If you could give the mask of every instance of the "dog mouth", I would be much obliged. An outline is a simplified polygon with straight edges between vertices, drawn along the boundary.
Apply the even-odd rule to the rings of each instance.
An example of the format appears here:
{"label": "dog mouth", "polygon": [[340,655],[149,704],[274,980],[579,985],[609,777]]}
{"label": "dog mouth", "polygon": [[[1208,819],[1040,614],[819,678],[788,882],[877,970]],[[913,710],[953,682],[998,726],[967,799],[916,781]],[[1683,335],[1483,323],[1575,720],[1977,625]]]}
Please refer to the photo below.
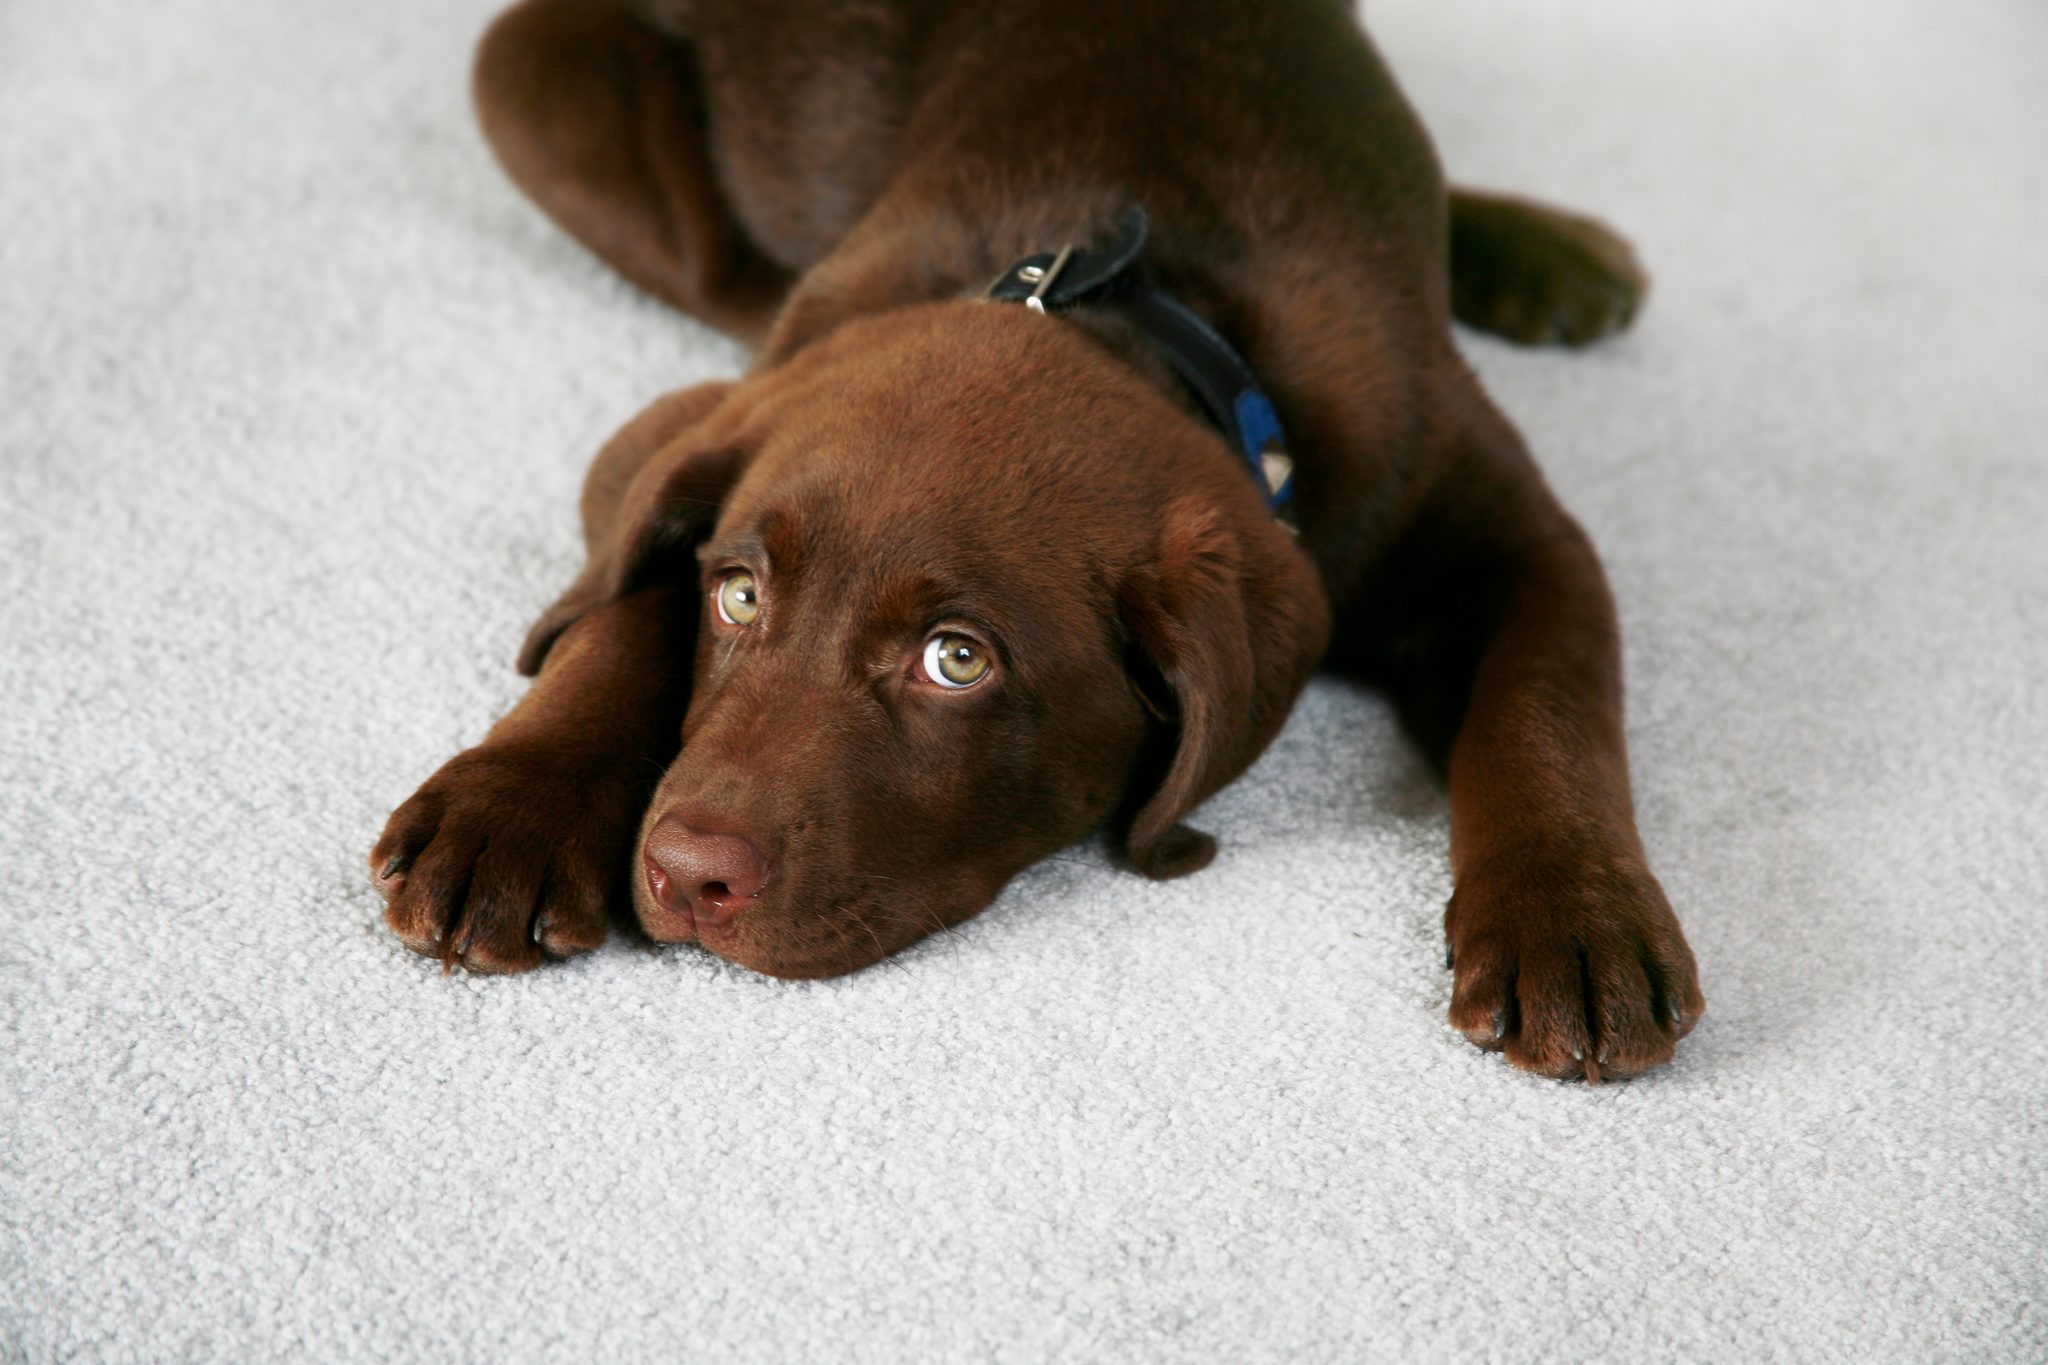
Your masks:
{"label": "dog mouth", "polygon": [[[921,916],[905,912],[920,898],[893,893],[893,888],[877,887],[842,896],[803,897],[801,902],[785,903],[782,897],[734,896],[716,914],[699,909],[690,898],[671,895],[663,870],[646,861],[634,906],[642,928],[652,940],[666,944],[695,944],[714,955],[761,974],[782,979],[819,979],[846,975],[878,963],[920,939],[949,927],[943,918],[928,912]],[[697,894],[720,895],[707,884]]]}

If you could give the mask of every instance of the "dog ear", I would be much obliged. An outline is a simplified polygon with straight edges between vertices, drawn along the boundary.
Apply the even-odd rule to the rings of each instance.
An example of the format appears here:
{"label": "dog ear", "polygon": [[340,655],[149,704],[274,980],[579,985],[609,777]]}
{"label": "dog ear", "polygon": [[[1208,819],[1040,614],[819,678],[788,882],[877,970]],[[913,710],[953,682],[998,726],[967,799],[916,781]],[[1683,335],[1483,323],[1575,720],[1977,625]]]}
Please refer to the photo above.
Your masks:
{"label": "dog ear", "polygon": [[556,637],[589,611],[627,595],[667,575],[695,579],[694,548],[713,525],[745,462],[739,449],[710,440],[702,425],[732,385],[712,382],[665,396],[640,414],[607,443],[587,474],[581,504],[588,559],[577,579],[535,622],[519,652],[517,666],[522,675],[536,675]]}
{"label": "dog ear", "polygon": [[1285,530],[1267,518],[1246,516],[1236,524],[1222,509],[1185,499],[1167,508],[1156,560],[1131,573],[1123,589],[1122,614],[1129,635],[1170,700],[1169,711],[1178,733],[1163,777],[1131,817],[1125,847],[1130,862],[1146,876],[1163,879],[1197,871],[1214,857],[1215,839],[1178,823],[1197,805],[1241,774],[1273,739],[1327,646],[1331,616],[1321,581],[1304,553]]}

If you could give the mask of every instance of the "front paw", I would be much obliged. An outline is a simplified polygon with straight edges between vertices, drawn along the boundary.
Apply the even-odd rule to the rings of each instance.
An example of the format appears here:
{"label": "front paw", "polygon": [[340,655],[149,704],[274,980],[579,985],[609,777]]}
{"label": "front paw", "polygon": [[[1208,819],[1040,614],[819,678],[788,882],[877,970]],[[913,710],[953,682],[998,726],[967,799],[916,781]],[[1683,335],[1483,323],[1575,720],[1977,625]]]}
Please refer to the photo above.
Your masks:
{"label": "front paw", "polygon": [[641,814],[615,773],[587,760],[487,743],[449,761],[392,814],[370,858],[371,871],[387,901],[386,922],[413,951],[481,972],[516,972],[589,950],[605,939],[607,905],[626,859]]}
{"label": "front paw", "polygon": [[1446,912],[1446,934],[1455,975],[1450,1023],[1483,1049],[1501,1051],[1518,1067],[1558,1078],[1625,1079],[1667,1062],[1704,1010],[1693,957],[1665,896],[1650,872],[1636,858],[1574,858],[1495,863],[1462,877]]}

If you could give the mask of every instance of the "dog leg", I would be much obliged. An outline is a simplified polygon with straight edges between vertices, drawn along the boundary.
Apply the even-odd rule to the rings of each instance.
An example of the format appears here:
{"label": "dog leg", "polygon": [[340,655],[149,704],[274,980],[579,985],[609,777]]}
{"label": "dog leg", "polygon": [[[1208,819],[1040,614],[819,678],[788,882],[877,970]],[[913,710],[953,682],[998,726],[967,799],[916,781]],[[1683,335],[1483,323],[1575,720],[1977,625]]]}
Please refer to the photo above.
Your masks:
{"label": "dog leg", "polygon": [[1454,891],[1444,922],[1456,972],[1450,1022],[1482,1047],[1503,1049],[1516,1065],[1548,1075],[1622,1078],[1666,1062],[1703,1011],[1694,962],[1674,914],[1650,869],[1634,825],[1623,738],[1618,634],[1605,578],[1589,542],[1573,525],[1518,556],[1472,678],[1468,707],[1449,755]]}
{"label": "dog leg", "polygon": [[1476,398],[1486,431],[1464,454],[1374,580],[1355,598],[1337,635],[1375,643],[1331,660],[1393,690],[1410,730],[1445,768],[1450,790],[1454,887],[1444,927],[1455,970],[1450,1022],[1482,1048],[1503,1051],[1519,1067],[1558,1077],[1623,1078],[1665,1062],[1704,1009],[1693,958],[1670,906],[1649,867],[1635,826],[1625,752],[1618,627],[1602,568],[1588,539],[1554,500],[1506,421]]}
{"label": "dog leg", "polygon": [[672,472],[690,464],[689,434],[718,404],[730,386],[712,382],[667,395],[638,415],[607,443],[586,475],[581,511],[590,561],[576,582],[537,622],[520,654],[521,672],[539,675],[529,692],[480,744],[449,761],[392,815],[371,857],[371,870],[387,900],[387,922],[411,948],[480,971],[517,971],[592,948],[604,939],[607,905],[628,905],[640,817],[663,771],[677,752],[692,677],[700,604],[694,586],[627,590],[615,571],[622,540],[640,534],[631,491],[652,465],[657,503],[668,494]]}
{"label": "dog leg", "polygon": [[512,179],[561,227],[638,287],[752,344],[764,335],[789,284],[790,274],[758,252],[730,211],[713,171],[694,49],[605,0],[527,0],[499,16],[478,47],[473,80],[475,102],[487,138]]}
{"label": "dog leg", "polygon": [[691,673],[699,607],[694,590],[659,587],[595,607],[567,627],[553,644],[531,690],[480,744],[449,761],[391,816],[371,856],[371,870],[387,900],[386,921],[412,950],[478,971],[516,972],[596,947],[605,937],[607,906],[629,904],[639,820],[664,768],[677,751]]}
{"label": "dog leg", "polygon": [[1452,312],[1460,322],[1523,344],[1583,346],[1630,325],[1646,294],[1650,282],[1628,242],[1599,222],[1526,201],[1454,188],[1450,195]]}

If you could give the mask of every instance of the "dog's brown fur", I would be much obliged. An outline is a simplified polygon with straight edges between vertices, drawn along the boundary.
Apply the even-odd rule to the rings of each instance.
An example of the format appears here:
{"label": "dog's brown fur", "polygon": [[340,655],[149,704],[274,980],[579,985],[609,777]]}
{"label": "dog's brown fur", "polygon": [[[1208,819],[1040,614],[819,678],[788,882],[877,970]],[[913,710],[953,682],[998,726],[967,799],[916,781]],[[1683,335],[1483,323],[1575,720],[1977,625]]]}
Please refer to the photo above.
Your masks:
{"label": "dog's brown fur", "polygon": [[[1628,322],[1646,284],[1625,244],[1599,225],[1529,204],[1445,189],[1426,135],[1350,16],[1323,0],[1027,0],[997,7],[960,0],[697,0],[526,0],[499,19],[479,50],[476,93],[487,135],[516,182],[569,231],[640,287],[758,346],[747,376],[661,398],[599,454],[583,498],[589,565],[530,635],[520,666],[539,680],[510,716],[395,813],[373,856],[396,931],[416,949],[481,970],[520,970],[599,942],[608,901],[630,896],[644,928],[781,976],[829,975],[860,967],[980,908],[1021,867],[1107,822],[1138,870],[1170,877],[1205,865],[1214,845],[1179,820],[1258,756],[1317,664],[1388,687],[1449,778],[1455,891],[1445,921],[1456,972],[1451,1021],[1475,1041],[1543,1074],[1613,1078],[1665,1062],[1703,1009],[1691,955],[1635,834],[1624,753],[1617,627],[1598,559],[1454,349],[1449,317],[1525,341],[1586,342]],[[1233,337],[1272,393],[1297,456],[1298,543],[1267,516],[1251,480],[1142,341],[1107,313],[1049,318],[973,296],[1016,258],[1102,237],[1131,203],[1150,211],[1157,277]],[[636,855],[662,816],[752,840],[771,870],[761,894],[730,920],[694,918],[651,891]],[[918,646],[942,624],[974,630],[997,662],[983,684],[945,694],[920,673]],[[724,624],[703,604],[733,569],[756,576],[763,614],[751,628]]]}

